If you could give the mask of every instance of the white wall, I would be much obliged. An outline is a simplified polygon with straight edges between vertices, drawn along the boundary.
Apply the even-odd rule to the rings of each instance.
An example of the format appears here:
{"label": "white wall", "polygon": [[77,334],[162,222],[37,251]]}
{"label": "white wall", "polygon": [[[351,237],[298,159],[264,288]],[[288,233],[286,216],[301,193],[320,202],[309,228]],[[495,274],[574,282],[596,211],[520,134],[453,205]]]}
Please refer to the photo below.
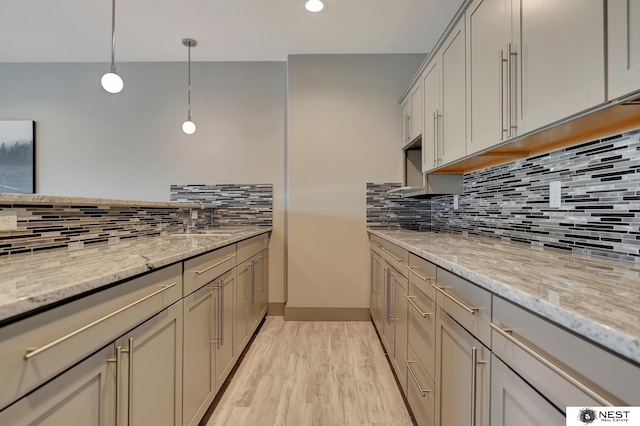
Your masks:
{"label": "white wall", "polygon": [[271,302],[284,301],[284,152],[286,97],[286,64],[282,62],[209,63],[192,63],[192,116],[199,129],[194,135],[184,135],[180,129],[187,112],[187,63],[117,63],[119,74],[125,79],[125,89],[118,95],[107,94],[99,85],[99,79],[109,66],[96,63],[0,64],[0,119],[34,119],[37,123],[37,191],[44,194],[169,201],[169,185],[187,183],[272,183],[274,187],[274,229],[271,247]]}
{"label": "white wall", "polygon": [[288,308],[363,308],[369,306],[369,254],[366,230],[366,182],[399,182],[402,178],[402,168],[400,134],[401,118],[398,100],[424,59],[424,55],[291,55],[288,62],[288,288]]}

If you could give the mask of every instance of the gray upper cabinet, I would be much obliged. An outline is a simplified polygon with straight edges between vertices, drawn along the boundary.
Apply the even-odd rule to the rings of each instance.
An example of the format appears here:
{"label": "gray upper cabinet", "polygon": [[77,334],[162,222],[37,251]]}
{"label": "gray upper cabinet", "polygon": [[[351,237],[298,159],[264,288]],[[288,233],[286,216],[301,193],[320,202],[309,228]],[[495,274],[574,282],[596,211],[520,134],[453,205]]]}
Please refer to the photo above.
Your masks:
{"label": "gray upper cabinet", "polygon": [[468,153],[475,153],[506,140],[543,127],[605,102],[605,85],[604,6],[602,0],[568,0],[560,2],[552,0],[527,1],[523,0],[475,0],[466,11],[468,27],[468,87],[469,109],[468,126],[469,130]]}
{"label": "gray upper cabinet", "polygon": [[607,2],[608,36],[608,99],[612,100],[640,89],[640,3],[636,0],[611,0]]}

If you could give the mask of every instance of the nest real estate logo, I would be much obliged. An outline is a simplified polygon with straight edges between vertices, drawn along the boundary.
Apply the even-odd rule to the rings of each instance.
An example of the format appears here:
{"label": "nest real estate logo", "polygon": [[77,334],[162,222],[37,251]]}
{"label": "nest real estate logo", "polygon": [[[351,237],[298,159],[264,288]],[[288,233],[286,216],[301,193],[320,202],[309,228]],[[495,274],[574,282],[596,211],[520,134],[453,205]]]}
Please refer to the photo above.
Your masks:
{"label": "nest real estate logo", "polygon": [[620,424],[632,426],[640,426],[640,407],[567,407],[566,416],[566,426],[583,426],[609,424]]}

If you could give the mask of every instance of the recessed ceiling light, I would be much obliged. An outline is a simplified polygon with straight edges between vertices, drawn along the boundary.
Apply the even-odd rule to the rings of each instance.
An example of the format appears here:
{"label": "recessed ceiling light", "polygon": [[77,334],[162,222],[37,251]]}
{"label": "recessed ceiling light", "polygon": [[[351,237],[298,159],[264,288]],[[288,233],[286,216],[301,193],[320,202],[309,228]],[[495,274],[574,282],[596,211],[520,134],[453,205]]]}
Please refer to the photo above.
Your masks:
{"label": "recessed ceiling light", "polygon": [[308,0],[305,5],[305,7],[308,11],[313,12],[319,12],[324,9],[325,5],[323,1],[319,0]]}

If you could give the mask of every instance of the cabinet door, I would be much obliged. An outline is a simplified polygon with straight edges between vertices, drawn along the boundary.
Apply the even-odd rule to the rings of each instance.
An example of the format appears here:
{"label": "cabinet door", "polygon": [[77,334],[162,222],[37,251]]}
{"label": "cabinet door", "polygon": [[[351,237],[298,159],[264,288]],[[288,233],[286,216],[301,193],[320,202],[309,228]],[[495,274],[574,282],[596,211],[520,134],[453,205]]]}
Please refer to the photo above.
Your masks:
{"label": "cabinet door", "polygon": [[114,383],[116,366],[114,345],[110,345],[86,359],[38,389],[19,400],[14,404],[0,412],[0,425],[45,425],[55,426],[64,425],[105,426],[113,424],[113,418],[116,388]]}
{"label": "cabinet door", "polygon": [[608,36],[608,99],[612,100],[630,93],[640,90],[640,3],[636,0],[615,0],[607,2]]}
{"label": "cabinet door", "polygon": [[376,279],[376,259],[375,261],[376,256],[374,252],[370,250],[370,316],[374,323],[374,326],[378,327],[375,322],[376,318]]}
{"label": "cabinet door", "polygon": [[249,297],[248,312],[248,320],[247,325],[249,334],[251,335],[257,324],[259,304],[259,288],[260,284],[262,263],[259,255],[255,255],[252,259],[252,277],[248,293]]}
{"label": "cabinet door", "polygon": [[249,290],[251,285],[252,275],[252,261],[249,260],[237,266],[236,300],[235,323],[235,335],[236,353],[240,354],[248,342],[248,312]]}
{"label": "cabinet door", "polygon": [[437,307],[436,320],[436,425],[443,426],[467,426],[471,424],[479,426],[489,424],[490,380],[490,351],[441,309]]}
{"label": "cabinet door", "polygon": [[262,276],[260,294],[261,308],[259,318],[263,318],[267,314],[269,306],[269,250],[262,251]]}
{"label": "cabinet door", "polygon": [[519,99],[516,108],[518,120],[514,123],[517,127],[517,134],[523,134],[605,102],[605,91],[604,5],[602,0],[538,0],[534,1],[514,0],[513,17],[513,48],[517,55],[517,60],[511,64],[521,70],[512,69],[516,76],[513,82],[516,86]]}
{"label": "cabinet door", "polygon": [[424,129],[422,141],[422,171],[426,172],[438,165],[439,158],[436,151],[438,144],[438,132],[437,130],[442,111],[440,107],[440,59],[437,54],[427,67],[422,77],[423,95],[424,102],[423,106],[424,116],[423,121],[424,125]]}
{"label": "cabinet door", "polygon": [[468,74],[467,79],[467,127],[468,131],[467,154],[472,154],[494,145],[507,138],[506,123],[506,81],[507,47],[511,37],[511,0],[475,0],[469,7],[466,12]]}
{"label": "cabinet door", "polygon": [[233,367],[235,359],[233,331],[234,306],[235,302],[234,298],[236,283],[236,270],[235,268],[222,276],[218,281],[216,296],[216,324],[217,332],[215,361],[216,389],[219,389]]}
{"label": "cabinet door", "polygon": [[159,425],[176,426],[182,424],[182,332],[183,302],[179,301],[150,319],[116,341],[116,346],[122,348],[124,352],[123,359],[127,359],[128,368],[122,368],[120,400],[120,425],[136,426]]}
{"label": "cabinet door", "polygon": [[409,96],[401,105],[401,146],[404,146],[411,142],[411,138],[409,125],[410,117],[410,112],[411,104]]}
{"label": "cabinet door", "polygon": [[393,319],[395,308],[394,294],[390,277],[391,269],[385,262],[383,266],[384,274],[384,302],[383,333],[383,342],[390,358],[393,360],[395,328],[395,323]]}
{"label": "cabinet door", "polygon": [[374,268],[376,293],[376,299],[375,322],[379,333],[382,337],[383,334],[385,318],[386,318],[385,301],[386,290],[385,283],[386,271],[384,261],[379,255],[375,255],[375,264]]}
{"label": "cabinet door", "polygon": [[562,426],[566,424],[564,414],[542,396],[526,382],[511,370],[501,361],[492,354],[491,375],[491,426],[535,426],[539,425],[552,426]]}
{"label": "cabinet door", "polygon": [[406,294],[407,295],[408,280],[393,270],[392,269],[391,276],[392,286],[394,293],[395,304],[394,311],[395,332],[394,355],[393,359],[396,372],[404,394],[406,395],[407,389],[407,367],[405,361],[407,359],[408,315]]}
{"label": "cabinet door", "polygon": [[466,49],[465,20],[461,19],[442,45],[441,68],[442,96],[441,100],[442,116],[442,131],[439,138],[440,142],[438,152],[443,164],[449,163],[465,156],[466,152]]}
{"label": "cabinet door", "polygon": [[411,105],[410,110],[409,121],[408,125],[410,130],[409,134],[411,142],[422,134],[422,89],[420,80],[418,80],[415,85],[410,95],[410,103]]}
{"label": "cabinet door", "polygon": [[184,318],[183,381],[186,385],[183,391],[183,425],[197,425],[215,396],[214,355],[214,326],[215,304],[213,284],[208,284],[184,299]]}

